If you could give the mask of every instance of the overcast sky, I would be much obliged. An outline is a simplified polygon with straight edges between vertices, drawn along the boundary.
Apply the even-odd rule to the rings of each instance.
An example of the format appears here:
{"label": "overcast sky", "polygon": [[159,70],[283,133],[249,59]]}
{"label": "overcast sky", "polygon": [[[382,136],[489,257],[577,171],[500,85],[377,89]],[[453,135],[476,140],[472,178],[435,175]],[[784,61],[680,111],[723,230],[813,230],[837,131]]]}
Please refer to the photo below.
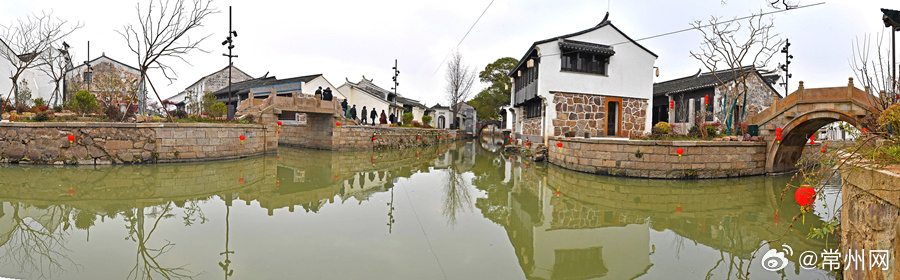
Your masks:
{"label": "overcast sky", "polygon": [[[349,0],[307,1],[239,1],[219,0],[212,3],[221,11],[206,18],[203,28],[192,30],[190,37],[197,38],[212,34],[201,46],[210,53],[194,52],[185,57],[192,65],[174,60],[165,61],[178,71],[178,79],[169,84],[161,74],[150,72],[151,78],[164,98],[178,93],[201,77],[226,67],[228,59],[221,55],[227,49],[220,45],[227,33],[229,5],[233,7],[233,24],[239,35],[235,40],[235,65],[252,76],[259,77],[266,73],[282,78],[321,73],[336,86],[343,85],[345,78],[357,83],[364,74],[383,88],[390,88],[394,59],[399,59],[400,77],[400,94],[432,105],[437,102],[447,103],[443,92],[444,68],[438,66],[491,1],[487,0],[426,1],[418,0],[353,1]],[[630,37],[637,39],[690,27],[690,22],[716,16],[728,18],[773,10],[765,5],[765,0],[732,0],[723,5],[720,0],[654,1],[594,0],[588,1],[542,0],[495,0],[471,33],[459,47],[464,63],[481,70],[485,65],[505,55],[519,59],[534,41],[583,30],[599,23],[609,7],[611,21]],[[849,64],[854,38],[885,31],[879,8],[900,9],[897,1],[828,1],[821,5],[772,15],[778,33],[792,42],[791,92],[802,79],[807,87],[844,86],[853,74]],[[91,41],[91,59],[103,54],[136,67],[136,56],[130,52],[124,39],[115,32],[127,23],[137,24],[136,4],[146,6],[147,1],[119,0],[79,1],[61,0],[17,1],[5,0],[0,6],[0,23],[8,25],[13,19],[44,10],[53,10],[55,16],[84,23],[84,27],[65,39],[74,48],[75,62],[87,59],[86,44]],[[696,30],[639,42],[659,56],[656,63],[662,73],[655,81],[663,81],[694,74],[702,65],[688,55],[690,50],[698,50],[701,36]],[[771,69],[784,60],[780,54],[771,63]],[[813,4],[821,1],[804,1],[800,4]],[[479,84],[472,96],[485,86]]]}

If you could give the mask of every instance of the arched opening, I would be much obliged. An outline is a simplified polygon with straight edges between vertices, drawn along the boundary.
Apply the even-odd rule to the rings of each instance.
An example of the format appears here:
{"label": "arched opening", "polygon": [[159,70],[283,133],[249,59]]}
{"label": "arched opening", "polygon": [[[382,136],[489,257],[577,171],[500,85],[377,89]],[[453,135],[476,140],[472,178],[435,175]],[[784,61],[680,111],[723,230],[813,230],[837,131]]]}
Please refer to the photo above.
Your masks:
{"label": "arched opening", "polygon": [[859,120],[842,112],[834,111],[814,111],[796,117],[787,124],[782,127],[782,141],[779,143],[772,143],[772,147],[769,150],[766,167],[768,173],[778,173],[794,171],[797,169],[796,165],[799,160],[806,145],[811,135],[816,134],[820,128],[832,123],[842,121],[847,123],[855,127],[859,127]]}
{"label": "arched opening", "polygon": [[439,116],[438,121],[437,127],[440,128],[446,128],[446,118],[443,116]]}

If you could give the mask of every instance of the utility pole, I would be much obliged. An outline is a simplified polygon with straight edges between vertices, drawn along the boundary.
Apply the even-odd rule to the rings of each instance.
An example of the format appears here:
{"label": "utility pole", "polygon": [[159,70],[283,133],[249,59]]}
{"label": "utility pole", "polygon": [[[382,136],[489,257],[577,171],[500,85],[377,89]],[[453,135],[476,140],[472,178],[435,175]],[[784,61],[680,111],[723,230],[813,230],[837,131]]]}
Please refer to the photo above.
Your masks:
{"label": "utility pole", "polygon": [[397,88],[399,84],[398,81],[398,77],[400,72],[398,69],[397,59],[395,59],[395,64],[392,68],[394,71],[393,82],[394,80],[394,87],[392,87],[392,90],[394,90],[395,97],[397,94]]}
{"label": "utility pole", "polygon": [[228,98],[227,102],[228,106],[227,119],[229,121],[233,120],[235,114],[235,110],[241,98],[237,95],[238,101],[234,104],[232,104],[232,66],[233,68],[232,58],[237,58],[237,55],[232,55],[232,49],[234,48],[233,41],[233,37],[237,37],[236,31],[232,29],[232,10],[230,5],[229,8],[229,28],[228,35],[222,45],[227,45],[228,50],[228,54],[222,54],[229,58],[228,69],[229,76],[228,79]]}
{"label": "utility pole", "polygon": [[789,73],[789,65],[793,56],[789,54],[789,48],[791,44],[789,43],[789,39],[786,39],[785,44],[781,51],[786,57],[785,63],[779,67],[784,71],[784,80],[785,82],[781,84],[785,86],[785,97],[790,94],[789,90],[789,86],[788,79],[792,77],[792,74]]}
{"label": "utility pole", "polygon": [[88,40],[87,45],[87,60],[84,61],[84,65],[86,65],[86,68],[83,75],[83,79],[86,84],[87,82],[87,90],[91,92],[92,75],[93,70],[91,65],[90,62],[90,43]]}

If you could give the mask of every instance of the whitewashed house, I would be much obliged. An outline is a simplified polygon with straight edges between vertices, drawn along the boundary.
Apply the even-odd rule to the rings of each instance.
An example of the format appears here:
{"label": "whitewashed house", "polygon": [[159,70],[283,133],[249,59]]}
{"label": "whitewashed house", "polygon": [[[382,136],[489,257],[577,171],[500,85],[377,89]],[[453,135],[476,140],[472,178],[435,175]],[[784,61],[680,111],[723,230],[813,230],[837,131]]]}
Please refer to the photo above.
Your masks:
{"label": "whitewashed house", "polygon": [[[49,103],[57,89],[62,93],[64,80],[57,84],[52,77],[45,72],[48,70],[47,66],[39,66],[25,70],[19,77],[16,83],[21,85],[24,80],[27,84],[27,88],[31,93],[31,100],[38,98],[42,98]],[[0,39],[0,52],[7,53],[14,61],[7,60],[5,55],[0,57],[0,72],[3,76],[0,79],[0,95],[4,99],[14,99],[15,94],[11,94],[13,89],[12,73],[16,72],[15,64],[19,64],[24,60],[40,59],[38,55],[34,54],[16,54]],[[53,48],[45,50],[48,52],[53,52],[55,57],[60,50]],[[43,62],[35,61],[33,65],[41,64]],[[69,62],[67,67],[71,67],[71,62]],[[20,92],[25,89],[20,88]]]}
{"label": "whitewashed house", "polygon": [[586,133],[593,137],[625,137],[649,133],[651,125],[649,109],[652,105],[654,65],[657,55],[637,43],[609,21],[608,16],[596,26],[573,33],[535,42],[530,46],[518,64],[510,72],[513,87],[510,106],[505,108],[505,118],[506,128],[512,130],[514,137],[534,142],[545,142],[548,136],[562,136],[575,134],[582,138]]}
{"label": "whitewashed house", "polygon": [[[348,94],[348,107],[356,106],[358,114],[361,114],[362,108],[366,106],[367,114],[371,114],[373,107],[377,111],[376,123],[380,122],[380,115],[383,110],[386,116],[394,114],[398,121],[400,120],[402,115],[408,108],[412,109],[418,107],[424,115],[424,106],[417,101],[399,96],[393,92],[384,89],[374,84],[372,79],[367,79],[363,76],[359,83],[354,83],[345,78],[345,83],[337,89]],[[365,116],[370,124],[371,120],[370,116]],[[421,121],[421,114],[419,118],[414,120]]]}
{"label": "whitewashed house", "polygon": [[[214,92],[219,90],[228,86],[229,67],[227,66],[222,69],[205,76],[199,79],[186,88],[181,92],[164,100],[166,104],[166,110],[174,110],[178,109],[185,110],[187,103],[194,102],[201,102],[204,94],[207,92]],[[236,67],[231,66],[231,84],[251,79],[252,77]]]}

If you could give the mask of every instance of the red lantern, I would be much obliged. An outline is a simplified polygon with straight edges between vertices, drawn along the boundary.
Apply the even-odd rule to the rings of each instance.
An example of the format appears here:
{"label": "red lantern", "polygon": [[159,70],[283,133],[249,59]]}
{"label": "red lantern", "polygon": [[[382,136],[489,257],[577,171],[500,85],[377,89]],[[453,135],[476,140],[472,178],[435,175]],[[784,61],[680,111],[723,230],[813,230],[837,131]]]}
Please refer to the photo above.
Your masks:
{"label": "red lantern", "polygon": [[279,126],[283,125],[282,124],[282,121],[278,121],[277,124]]}
{"label": "red lantern", "polygon": [[529,164],[527,163],[526,162],[525,167],[529,167]]}
{"label": "red lantern", "polygon": [[279,130],[275,132],[278,134],[280,134],[280,130]]}
{"label": "red lantern", "polygon": [[420,154],[418,153],[416,153],[416,155],[418,158]]}
{"label": "red lantern", "polygon": [[815,193],[815,189],[810,187],[807,185],[802,185],[805,187],[798,188],[795,194],[795,201],[801,206],[806,207],[814,201]]}
{"label": "red lantern", "polygon": [[777,131],[775,135],[779,137],[782,136],[782,132],[778,131]]}
{"label": "red lantern", "polygon": [[335,179],[338,179],[338,175],[335,175]]}
{"label": "red lantern", "polygon": [[684,151],[682,148],[677,148],[676,153],[677,151],[678,156],[681,157]]}
{"label": "red lantern", "polygon": [[244,178],[240,177],[238,180],[238,182],[242,184],[243,182],[244,184]]}
{"label": "red lantern", "polygon": [[377,139],[377,137],[373,136],[372,139],[372,141],[376,141]]}
{"label": "red lantern", "polygon": [[560,142],[558,142],[557,145],[558,148],[561,148],[562,147],[562,143]]}
{"label": "red lantern", "polygon": [[677,213],[682,213],[682,207],[679,205],[677,205],[676,210]]}
{"label": "red lantern", "polygon": [[439,136],[439,139],[442,139],[443,136],[441,136],[443,135]]}
{"label": "red lantern", "polygon": [[530,147],[531,143],[529,141],[528,143],[527,141],[526,146]]}
{"label": "red lantern", "polygon": [[675,102],[674,101],[670,101],[670,109],[671,109],[673,110],[675,106]]}
{"label": "red lantern", "polygon": [[244,140],[245,140],[245,136],[244,135],[240,135],[239,138],[241,142],[242,145]]}
{"label": "red lantern", "polygon": [[278,186],[280,186],[280,181],[276,181],[275,185]]}
{"label": "red lantern", "polygon": [[776,136],[776,138],[775,138],[778,143],[780,144],[780,142],[782,139],[782,137],[780,136]]}
{"label": "red lantern", "polygon": [[341,123],[340,122],[336,122],[336,126],[340,127],[341,125]]}
{"label": "red lantern", "polygon": [[377,160],[374,158],[372,158],[372,162],[375,162]]}
{"label": "red lantern", "polygon": [[420,137],[418,136],[417,135],[416,140],[420,140]]}
{"label": "red lantern", "polygon": [[72,134],[68,135],[68,139],[70,143],[73,143],[74,139],[75,139],[74,135],[70,135]]}
{"label": "red lantern", "polygon": [[73,196],[75,192],[73,188],[71,186],[68,191],[68,195]]}
{"label": "red lantern", "polygon": [[776,132],[779,133],[783,132],[782,131],[782,129],[783,128],[780,127],[776,128]]}
{"label": "red lantern", "polygon": [[865,133],[869,132],[868,131],[866,128],[862,128],[862,132]]}
{"label": "red lantern", "polygon": [[555,193],[556,196],[559,197],[561,193],[558,189]]}
{"label": "red lantern", "polygon": [[823,147],[821,151],[821,153],[825,153],[827,146],[827,142]]}
{"label": "red lantern", "polygon": [[774,215],[774,219],[775,227],[778,227],[780,222],[780,215],[778,211],[776,211]]}
{"label": "red lantern", "polygon": [[709,103],[709,95],[705,95],[704,102],[705,105],[708,105]]}

